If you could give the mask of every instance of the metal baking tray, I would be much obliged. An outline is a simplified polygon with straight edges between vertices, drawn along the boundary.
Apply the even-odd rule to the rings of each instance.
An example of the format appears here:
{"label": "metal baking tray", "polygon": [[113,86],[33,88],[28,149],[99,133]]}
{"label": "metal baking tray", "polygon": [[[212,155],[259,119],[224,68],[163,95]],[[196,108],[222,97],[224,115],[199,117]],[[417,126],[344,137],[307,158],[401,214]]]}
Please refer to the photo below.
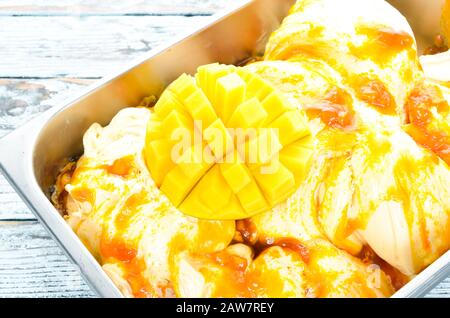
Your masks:
{"label": "metal baking tray", "polygon": [[[36,216],[80,270],[87,282],[101,297],[122,297],[120,292],[101,268],[99,264],[81,242],[49,200],[50,190],[60,169],[68,158],[82,153],[82,136],[89,126],[95,122],[106,125],[121,108],[137,105],[145,96],[160,94],[164,87],[182,73],[193,73],[199,65],[215,62],[236,64],[256,54],[263,52],[265,43],[273,30],[277,28],[295,0],[257,0],[244,2],[240,5],[213,16],[208,21],[165,45],[155,49],[101,80],[60,105],[49,110],[0,140],[0,168],[6,177]],[[394,297],[418,297],[424,295],[438,283],[450,274],[450,252],[447,252],[394,295]],[[421,38],[433,38],[439,27],[437,23],[442,0],[392,0],[405,14],[412,16],[416,15],[423,22],[423,4],[436,2],[427,18],[430,23],[417,26],[421,33]]]}

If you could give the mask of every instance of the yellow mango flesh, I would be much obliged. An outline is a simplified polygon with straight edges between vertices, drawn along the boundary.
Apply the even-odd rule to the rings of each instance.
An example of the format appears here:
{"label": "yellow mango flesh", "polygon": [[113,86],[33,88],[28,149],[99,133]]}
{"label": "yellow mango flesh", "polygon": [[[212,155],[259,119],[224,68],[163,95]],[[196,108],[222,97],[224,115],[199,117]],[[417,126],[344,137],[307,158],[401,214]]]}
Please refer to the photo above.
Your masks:
{"label": "yellow mango flesh", "polygon": [[254,176],[258,184],[262,190],[267,200],[272,206],[281,202],[284,200],[295,191],[295,178],[293,173],[275,158],[273,162],[268,165],[264,167],[266,169],[259,169],[253,173]]}
{"label": "yellow mango flesh", "polygon": [[254,128],[259,127],[262,122],[266,119],[268,115],[257,98],[252,98],[240,104],[234,112],[231,117],[227,124],[229,127],[238,128]]}
{"label": "yellow mango flesh", "polygon": [[267,201],[260,189],[256,183],[253,179],[250,183],[245,186],[242,190],[237,193],[237,195],[242,206],[248,215],[252,215],[268,210],[270,206]]}
{"label": "yellow mango flesh", "polygon": [[246,85],[243,79],[238,75],[234,73],[231,73],[218,79],[216,85],[215,97],[214,99],[216,107],[217,112],[224,122],[227,122],[229,117],[233,114],[234,110],[238,106],[243,102],[245,97]]}
{"label": "yellow mango flesh", "polygon": [[255,168],[260,166],[270,161],[273,157],[277,155],[282,148],[282,146],[280,142],[279,133],[277,130],[269,128],[270,129],[257,130],[257,134],[254,138],[250,138],[244,145],[245,153],[245,158],[247,163],[250,168]]}
{"label": "yellow mango flesh", "polygon": [[292,144],[291,146],[284,149],[279,153],[280,162],[285,166],[291,171],[293,172],[297,183],[301,182],[306,174],[313,152],[313,145],[312,138],[307,137],[300,141]]}
{"label": "yellow mango flesh", "polygon": [[224,178],[233,192],[234,193],[238,193],[253,180],[251,173],[245,163],[240,159],[238,154],[235,154],[233,160],[234,161],[226,161],[220,165],[221,173]]}
{"label": "yellow mango flesh", "polygon": [[222,158],[228,153],[233,150],[233,142],[232,138],[228,132],[226,127],[220,119],[218,119],[205,129],[203,134],[204,138],[216,159],[219,160]]}
{"label": "yellow mango flesh", "polygon": [[159,140],[153,140],[146,145],[146,152],[148,156],[152,162],[148,166],[155,182],[157,186],[161,186],[163,180],[165,176],[170,170],[174,165],[170,157],[171,144],[166,140],[161,139]]}
{"label": "yellow mango flesh", "polygon": [[157,186],[183,213],[203,219],[243,219],[264,211],[283,201],[297,189],[307,170],[313,150],[313,141],[301,110],[295,109],[284,96],[258,75],[239,67],[217,64],[200,66],[195,77],[183,74],[164,91],[157,103],[148,125],[144,153],[146,164]]}

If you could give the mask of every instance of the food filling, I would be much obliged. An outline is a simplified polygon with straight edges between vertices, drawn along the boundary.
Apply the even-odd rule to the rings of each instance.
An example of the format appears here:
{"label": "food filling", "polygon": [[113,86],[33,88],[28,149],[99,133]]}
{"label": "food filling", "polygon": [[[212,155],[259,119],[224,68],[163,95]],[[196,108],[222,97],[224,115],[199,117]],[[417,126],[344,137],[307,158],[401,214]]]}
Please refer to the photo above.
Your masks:
{"label": "food filling", "polygon": [[268,41],[264,55],[256,61],[240,67],[215,63],[199,67],[194,75],[183,74],[168,86],[160,96],[145,99],[142,106],[123,108],[105,128],[94,123],[83,136],[84,153],[76,162],[72,162],[60,172],[52,199],[63,213],[68,223],[124,295],[128,297],[388,297],[450,249],[450,145],[449,110],[450,92],[446,84],[430,80],[419,63],[414,35],[405,18],[384,0],[299,0]]}

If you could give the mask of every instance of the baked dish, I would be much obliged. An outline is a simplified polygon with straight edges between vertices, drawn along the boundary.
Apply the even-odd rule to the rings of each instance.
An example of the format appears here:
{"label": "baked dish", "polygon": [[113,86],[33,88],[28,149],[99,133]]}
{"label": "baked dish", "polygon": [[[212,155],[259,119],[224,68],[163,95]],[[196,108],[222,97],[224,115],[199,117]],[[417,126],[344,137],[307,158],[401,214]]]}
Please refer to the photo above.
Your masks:
{"label": "baked dish", "polygon": [[419,61],[414,34],[403,16],[384,0],[299,0],[269,40],[264,55],[243,66],[213,64],[201,66],[193,76],[184,74],[172,83],[153,104],[122,109],[105,128],[94,123],[84,135],[84,155],[61,170],[52,200],[64,214],[68,223],[126,297],[388,297],[450,248],[450,90],[446,84],[426,78]]}

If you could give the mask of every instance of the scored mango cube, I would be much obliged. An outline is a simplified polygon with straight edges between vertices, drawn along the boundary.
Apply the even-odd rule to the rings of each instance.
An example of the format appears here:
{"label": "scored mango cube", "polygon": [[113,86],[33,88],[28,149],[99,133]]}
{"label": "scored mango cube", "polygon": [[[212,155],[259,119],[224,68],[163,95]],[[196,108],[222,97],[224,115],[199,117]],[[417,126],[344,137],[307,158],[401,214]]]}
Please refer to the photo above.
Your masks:
{"label": "scored mango cube", "polygon": [[267,117],[264,124],[269,124],[282,114],[289,111],[294,109],[294,108],[287,99],[280,93],[274,91],[267,96],[261,103],[263,107],[267,114]]}
{"label": "scored mango cube", "polygon": [[220,208],[215,207],[212,209],[206,206],[199,198],[199,193],[196,187],[188,196],[183,202],[180,206],[180,210],[189,215],[193,215],[202,219],[221,220],[234,220],[246,218],[248,217],[248,215],[241,205],[239,201],[236,196],[232,194],[228,200],[226,205],[219,209]]}
{"label": "scored mango cube", "polygon": [[213,217],[217,219],[230,220],[237,220],[247,218],[248,216],[247,212],[243,209],[236,195],[232,195],[227,205],[226,205],[221,209],[215,212]]}
{"label": "scored mango cube", "polygon": [[172,110],[163,120],[161,125],[165,136],[170,140],[175,140],[179,138],[175,135],[181,134],[192,131],[192,120],[188,116],[184,115],[176,110]]}
{"label": "scored mango cube", "polygon": [[[164,132],[162,128],[162,124],[158,119],[154,118],[152,118],[147,127],[146,134],[146,141],[149,142],[154,140],[161,139],[165,138]],[[152,117],[157,117],[154,115],[152,115]]]}
{"label": "scored mango cube", "polygon": [[171,159],[170,156],[171,143],[166,140],[155,140],[147,143],[147,144],[144,150],[145,161],[154,181],[157,186],[160,186],[165,176],[168,172],[175,164]]}
{"label": "scored mango cube", "polygon": [[245,186],[242,190],[237,193],[237,196],[241,205],[247,213],[258,213],[266,210],[270,208],[270,207],[265,198],[263,194],[256,183],[252,177],[252,181]]}
{"label": "scored mango cube", "polygon": [[271,123],[269,127],[275,128],[279,130],[279,134],[281,145],[285,146],[293,142],[310,134],[310,132],[305,120],[299,111],[293,110],[294,111],[285,112]]}
{"label": "scored mango cube", "polygon": [[204,130],[203,135],[204,138],[211,150],[217,161],[218,160],[222,159],[225,155],[233,150],[233,142],[232,138],[228,132],[226,127],[220,119],[216,119],[209,127]]}
{"label": "scored mango cube", "polygon": [[180,211],[188,215],[195,216],[204,219],[214,219],[215,213],[213,212],[198,199],[197,193],[194,189],[179,206]]}
{"label": "scored mango cube", "polygon": [[[307,174],[314,151],[314,139],[310,133],[301,110],[296,110],[285,96],[260,76],[243,68],[215,63],[199,67],[195,77],[184,74],[171,84],[156,104],[147,127],[144,154],[146,164],[156,184],[172,203],[184,213],[198,218],[228,220],[242,219],[267,210],[284,200],[296,190]],[[172,135],[179,130],[183,133],[183,143]]]}
{"label": "scored mango cube", "polygon": [[[186,98],[184,102],[187,110],[191,116],[194,120],[194,124],[199,124],[196,122],[200,121],[201,127],[207,127],[218,118],[211,104],[207,98],[202,91],[198,90],[197,91],[187,98]],[[201,129],[200,126],[196,128]]]}
{"label": "scored mango cube", "polygon": [[245,146],[245,160],[251,168],[258,166],[269,161],[276,155],[277,155],[282,148],[282,146],[279,140],[279,135],[276,129],[267,128],[263,128],[258,131],[256,138],[253,138],[248,141]]}
{"label": "scored mango cube", "polygon": [[264,194],[268,201],[272,206],[277,204],[284,200],[291,194],[295,191],[295,178],[292,172],[279,162],[277,157],[270,165],[258,168],[253,171],[253,174],[259,186],[262,190]]}
{"label": "scored mango cube", "polygon": [[183,201],[190,191],[196,182],[196,180],[187,178],[183,173],[179,167],[175,166],[174,168],[167,173],[161,185],[161,189],[171,201],[175,206],[179,206]]}
{"label": "scored mango cube", "polygon": [[195,79],[191,76],[186,74],[182,74],[179,78],[172,83],[168,88],[168,90],[172,91],[178,98],[181,102],[187,98],[197,90],[197,87],[195,83]]}
{"label": "scored mango cube", "polygon": [[261,77],[255,74],[250,73],[249,75],[247,72],[247,76],[244,75],[245,79],[247,83],[247,94],[248,98],[252,97],[256,97],[260,100],[264,100],[274,89]]}
{"label": "scored mango cube", "polygon": [[[244,162],[235,158],[234,162],[229,163],[225,162],[220,165],[222,175],[234,193],[238,193],[239,192],[252,181],[252,177],[250,172]],[[238,157],[237,153],[235,157]]]}
{"label": "scored mango cube", "polygon": [[156,104],[154,108],[155,113],[157,114],[159,118],[165,118],[172,110],[176,110],[181,113],[186,114],[186,111],[183,105],[171,91],[167,90],[161,95],[161,96]]}
{"label": "scored mango cube", "polygon": [[262,122],[267,118],[267,113],[262,106],[260,102],[256,98],[252,98],[239,105],[232,115],[227,124],[229,127],[238,128],[242,128],[259,127]]}
{"label": "scored mango cube", "polygon": [[166,175],[161,185],[161,189],[171,200],[174,205],[177,206],[181,203],[194,186],[208,170],[210,168],[211,164],[202,160],[200,152],[193,146],[178,159],[175,167],[170,170]]}
{"label": "scored mango cube", "polygon": [[216,93],[215,91],[216,87],[216,83],[218,79],[232,72],[233,70],[233,66],[225,65],[215,63],[199,67],[198,72],[199,76],[196,78],[199,86],[203,91],[211,102],[215,105],[215,97]]}
{"label": "scored mango cube", "polygon": [[284,148],[280,153],[280,162],[293,172],[297,183],[302,180],[307,174],[309,166],[310,160],[313,154],[313,150],[307,147],[310,145],[304,143],[301,141],[292,144]]}
{"label": "scored mango cube", "polygon": [[198,184],[181,204],[180,209],[186,213],[192,215],[196,215],[202,218],[209,219],[237,219],[246,217],[246,213],[242,208],[237,198],[228,187],[220,172],[219,166],[217,165],[208,171],[204,177],[198,182]]}
{"label": "scored mango cube", "polygon": [[175,161],[177,166],[183,173],[187,178],[198,181],[201,176],[211,167],[212,163],[208,162],[204,159],[203,153],[203,149],[202,145],[194,145],[188,150],[179,158]]}
{"label": "scored mango cube", "polygon": [[232,194],[231,190],[222,176],[220,172],[220,168],[216,165],[208,171],[202,179],[197,186],[197,191],[199,195],[199,198],[205,206],[212,210],[219,210],[228,204],[229,201]]}
{"label": "scored mango cube", "polygon": [[226,122],[238,105],[239,105],[244,101],[246,84],[236,73],[231,73],[218,79],[216,84],[216,88],[214,100],[216,105],[216,109],[219,115],[225,123]]}
{"label": "scored mango cube", "polygon": [[212,63],[214,64],[209,64],[198,67],[197,72],[195,75],[196,84],[205,94],[208,98],[207,85],[208,87],[208,82],[207,73],[210,68],[215,67],[220,64],[216,63]]}

